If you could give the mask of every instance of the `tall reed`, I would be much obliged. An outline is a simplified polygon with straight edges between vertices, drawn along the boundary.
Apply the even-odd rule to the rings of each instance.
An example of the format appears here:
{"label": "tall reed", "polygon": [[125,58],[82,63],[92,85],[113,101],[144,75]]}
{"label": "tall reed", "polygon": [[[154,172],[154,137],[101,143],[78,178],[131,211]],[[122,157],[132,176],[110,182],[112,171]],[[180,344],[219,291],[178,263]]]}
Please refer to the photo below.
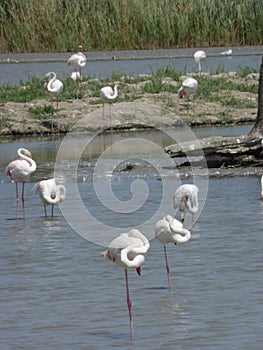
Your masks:
{"label": "tall reed", "polygon": [[0,52],[7,52],[73,51],[80,44],[87,50],[142,49],[230,45],[251,45],[262,44],[263,38],[263,0],[134,0],[1,0],[0,5]]}

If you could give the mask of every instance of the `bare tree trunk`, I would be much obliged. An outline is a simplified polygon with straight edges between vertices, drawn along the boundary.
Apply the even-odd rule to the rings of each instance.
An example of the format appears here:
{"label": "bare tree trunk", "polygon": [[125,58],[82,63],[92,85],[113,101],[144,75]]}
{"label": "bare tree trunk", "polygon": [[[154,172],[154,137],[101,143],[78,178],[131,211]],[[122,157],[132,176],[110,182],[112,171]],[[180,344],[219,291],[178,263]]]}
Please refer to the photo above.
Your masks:
{"label": "bare tree trunk", "polygon": [[258,95],[258,106],[257,117],[254,125],[252,129],[249,134],[250,137],[255,135],[252,134],[263,134],[263,56],[262,58],[262,62],[259,71],[259,76]]}

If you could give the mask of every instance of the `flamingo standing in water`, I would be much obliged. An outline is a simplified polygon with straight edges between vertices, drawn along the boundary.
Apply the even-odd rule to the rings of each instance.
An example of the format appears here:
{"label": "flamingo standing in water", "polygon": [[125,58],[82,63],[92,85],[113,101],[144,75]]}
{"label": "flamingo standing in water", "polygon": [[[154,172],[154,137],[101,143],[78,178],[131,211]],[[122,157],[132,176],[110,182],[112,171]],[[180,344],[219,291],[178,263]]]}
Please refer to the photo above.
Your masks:
{"label": "flamingo standing in water", "polygon": [[163,242],[166,267],[167,274],[168,280],[168,287],[170,291],[170,273],[166,249],[166,243],[173,243],[175,244],[180,243],[184,243],[189,241],[191,237],[191,233],[187,229],[183,228],[183,224],[174,218],[170,215],[166,215],[163,219],[159,220],[155,225],[154,231],[157,238],[162,244]]}
{"label": "flamingo standing in water", "polygon": [[127,298],[127,304],[129,313],[130,327],[130,337],[134,338],[132,317],[131,308],[132,305],[129,294],[128,277],[128,268],[135,268],[138,274],[141,275],[141,265],[145,260],[144,254],[148,251],[150,245],[148,239],[136,229],[131,229],[128,233],[124,233],[119,236],[112,241],[109,246],[101,255],[110,259],[118,264],[125,269],[126,292]]}
{"label": "flamingo standing in water", "polygon": [[19,201],[18,186],[18,182],[22,182],[22,198],[21,196],[23,208],[24,208],[24,193],[25,181],[27,181],[32,173],[36,170],[36,163],[32,158],[31,152],[24,148],[18,148],[17,152],[18,157],[20,158],[9,163],[6,169],[6,175],[10,177],[16,184],[16,200],[17,206],[18,208]]}
{"label": "flamingo standing in water", "polygon": [[104,104],[107,103],[109,104],[109,108],[110,124],[110,128],[112,124],[112,120],[111,111],[110,102],[118,97],[118,84],[115,84],[114,89],[113,91],[112,87],[108,86],[101,88],[100,93],[100,97],[102,101],[102,117],[104,120]]}
{"label": "flamingo standing in water", "polygon": [[198,211],[199,207],[198,198],[198,194],[199,190],[197,186],[192,184],[186,184],[179,186],[173,197],[173,208],[175,209],[179,208],[181,220],[183,222],[185,218],[184,212],[186,207],[188,210],[192,215],[192,220],[194,220],[194,214]]}
{"label": "flamingo standing in water", "polygon": [[210,69],[207,63],[206,56],[206,55],[205,51],[199,50],[194,53],[194,59],[197,66],[197,70],[199,74],[202,70],[201,65],[201,61],[203,61],[205,63],[208,75],[210,73]]}
{"label": "flamingo standing in water", "polygon": [[45,217],[47,217],[47,211],[46,207],[47,205],[51,205],[52,209],[51,210],[51,216],[53,219],[54,211],[54,205],[65,200],[66,196],[66,188],[64,185],[60,184],[58,180],[54,178],[46,180],[39,181],[35,186],[36,190],[37,191],[35,192],[40,194],[39,195],[44,205]]}
{"label": "flamingo standing in water", "polygon": [[46,90],[50,93],[51,98],[52,110],[52,114],[53,112],[53,97],[57,98],[56,99],[57,104],[56,105],[56,111],[58,111],[58,100],[60,95],[63,91],[63,83],[58,79],[57,78],[56,73],[52,72],[48,72],[45,77],[46,78],[46,82],[44,86],[45,86]]}

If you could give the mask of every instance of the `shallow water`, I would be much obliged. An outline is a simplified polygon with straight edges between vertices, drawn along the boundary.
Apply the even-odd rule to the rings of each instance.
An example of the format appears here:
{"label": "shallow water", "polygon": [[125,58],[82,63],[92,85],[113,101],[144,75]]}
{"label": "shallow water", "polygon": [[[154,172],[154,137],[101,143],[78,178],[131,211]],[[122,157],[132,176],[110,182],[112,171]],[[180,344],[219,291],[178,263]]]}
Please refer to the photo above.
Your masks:
{"label": "shallow water", "polygon": [[[148,50],[120,51],[92,52],[87,53],[88,62],[83,71],[83,76],[102,79],[109,77],[114,73],[121,74],[127,74],[135,78],[140,74],[151,74],[159,68],[163,68],[170,67],[179,72],[194,72],[196,68],[193,58],[193,54],[197,49]],[[44,79],[45,74],[50,71],[55,71],[60,79],[64,79],[71,74],[72,68],[66,67],[66,63],[71,54],[67,53],[53,53],[47,54],[0,54],[0,85],[8,84],[13,85],[17,84],[21,81],[25,82],[35,76]],[[247,67],[254,69],[258,71],[262,58],[263,50],[263,46],[232,47],[233,54],[227,57],[221,54],[229,48],[224,47],[206,48],[207,60],[212,72],[221,71],[239,71]]]}
{"label": "shallow water", "polygon": [[[192,176],[191,171],[185,170],[179,176],[173,168],[167,177],[163,177],[159,169],[146,171],[134,153],[134,158],[140,164],[136,170],[126,172],[102,173],[96,178],[92,177],[100,152],[97,147],[90,149],[89,156],[83,155],[76,175],[71,172],[72,159],[64,159],[66,182],[69,192],[75,180],[83,202],[88,210],[98,214],[97,222],[75,211],[75,219],[86,232],[86,240],[75,232],[67,219],[66,204],[71,202],[72,198],[68,197],[60,209],[55,207],[55,219],[45,218],[42,204],[32,188],[39,179],[52,176],[54,165],[61,140],[41,140],[23,139],[1,144],[0,161],[1,218],[0,223],[1,240],[0,251],[0,282],[1,326],[0,339],[1,349],[152,349],[261,349],[263,340],[262,327],[263,316],[262,277],[262,242],[263,206],[260,196],[260,169],[241,169],[226,176],[218,169],[212,170],[213,176],[208,179],[204,176]],[[172,290],[168,291],[162,244],[153,238],[154,215],[162,217],[164,211],[173,215],[171,200],[173,192],[180,183],[194,180],[200,184],[200,200],[202,209],[192,227],[191,218],[187,216],[186,225],[191,227],[192,238],[186,245],[167,246],[171,275]],[[102,236],[102,242],[136,224],[150,240],[151,247],[142,266],[142,276],[138,276],[134,270],[129,271],[135,339],[130,342],[123,269],[104,259],[100,255],[104,247],[93,242]],[[16,221],[15,186],[6,179],[4,172],[6,164],[15,158],[15,151],[21,144],[29,148],[38,164],[38,169],[26,185],[26,206],[25,213],[20,209],[20,219]],[[144,199],[144,191],[131,192],[131,184],[139,179],[145,182],[150,190],[147,203],[139,211],[123,214],[102,208],[96,197],[97,193],[91,191],[92,183],[98,181],[103,185],[110,179],[114,195],[124,204],[132,198]],[[239,135],[249,130],[251,126],[235,128],[199,128],[194,130],[196,135],[218,134]],[[144,137],[166,146],[165,133],[144,132],[140,137]],[[155,206],[162,194],[164,202],[164,209]],[[170,196],[162,193],[161,183],[170,189]],[[207,179],[209,192],[204,191]],[[112,143],[121,137],[116,134]],[[101,219],[107,219],[106,225]]]}

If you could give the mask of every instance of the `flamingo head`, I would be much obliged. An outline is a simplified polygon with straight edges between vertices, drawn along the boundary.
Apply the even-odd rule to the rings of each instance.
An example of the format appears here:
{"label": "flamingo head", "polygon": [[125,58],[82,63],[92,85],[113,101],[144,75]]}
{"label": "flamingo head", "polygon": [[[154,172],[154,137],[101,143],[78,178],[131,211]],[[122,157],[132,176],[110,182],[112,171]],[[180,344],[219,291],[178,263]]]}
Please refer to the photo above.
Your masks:
{"label": "flamingo head", "polygon": [[139,276],[140,274],[141,276],[141,267],[140,266],[136,268],[136,270]]}

